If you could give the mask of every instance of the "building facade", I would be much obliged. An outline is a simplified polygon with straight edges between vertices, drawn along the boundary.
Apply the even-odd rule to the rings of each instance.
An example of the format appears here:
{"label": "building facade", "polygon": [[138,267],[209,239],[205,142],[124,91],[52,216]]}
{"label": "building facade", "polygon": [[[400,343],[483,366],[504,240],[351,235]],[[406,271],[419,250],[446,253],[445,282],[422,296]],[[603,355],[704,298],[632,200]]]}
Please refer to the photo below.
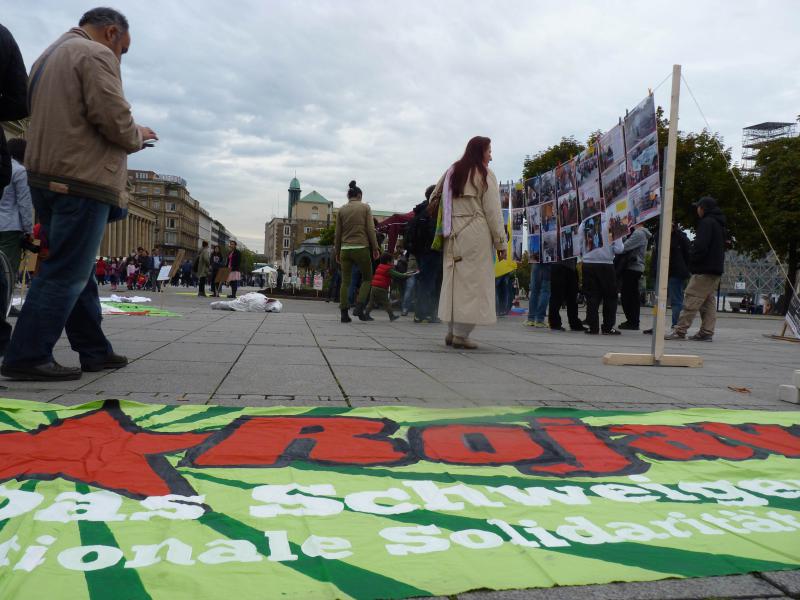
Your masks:
{"label": "building facade", "polygon": [[150,250],[155,246],[155,231],[157,214],[149,209],[139,204],[135,199],[131,199],[128,206],[128,214],[127,218],[108,224],[98,251],[99,255],[107,257],[125,257],[134,253],[137,247],[141,247]]}
{"label": "building facade", "polygon": [[299,181],[295,177],[290,183],[288,191],[288,217],[284,218],[275,217],[265,225],[265,239],[264,254],[269,264],[294,264],[294,253],[307,238],[312,237],[321,229],[326,227],[333,223],[335,218],[335,209],[333,203],[317,192],[313,191],[303,197]]}
{"label": "building facade", "polygon": [[163,255],[168,262],[175,257],[182,249],[186,258],[192,258],[197,252],[200,245],[200,234],[199,225],[201,210],[199,202],[190,195],[185,179],[179,176],[159,174],[152,171],[129,170],[129,182],[133,188],[132,201],[155,214],[155,221],[153,243],[146,246],[151,248],[156,245],[161,247]]}

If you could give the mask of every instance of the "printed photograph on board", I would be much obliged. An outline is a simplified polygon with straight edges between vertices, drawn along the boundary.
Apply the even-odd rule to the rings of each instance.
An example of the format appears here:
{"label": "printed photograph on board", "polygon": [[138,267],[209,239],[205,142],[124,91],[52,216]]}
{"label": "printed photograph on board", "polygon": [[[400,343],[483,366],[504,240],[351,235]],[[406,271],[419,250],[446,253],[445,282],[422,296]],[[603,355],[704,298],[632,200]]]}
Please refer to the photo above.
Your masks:
{"label": "printed photograph on board", "polygon": [[561,253],[561,258],[565,260],[577,257],[578,247],[578,233],[579,225],[573,225],[573,226],[562,228],[560,233]]}
{"label": "printed photograph on board", "polygon": [[532,206],[527,208],[527,219],[529,235],[535,235],[541,233],[541,213],[540,206]]}
{"label": "printed photograph on board", "polygon": [[637,105],[637,106],[628,113],[624,120],[625,128],[625,140],[628,150],[639,144],[643,140],[656,132],[656,120],[654,100],[654,95],[649,95]]}
{"label": "printed photograph on board", "polygon": [[588,183],[579,189],[578,193],[581,215],[581,219],[585,219],[590,216],[602,211],[600,188],[598,181]]}
{"label": "printed photograph on board", "polygon": [[511,208],[518,209],[523,209],[526,205],[525,200],[525,196],[524,187],[521,181],[514,185],[512,191],[512,204]]}
{"label": "printed photograph on board", "polygon": [[661,195],[661,187],[659,174],[656,173],[640,183],[629,191],[628,198],[631,205],[635,224],[656,216],[660,215]]}
{"label": "printed photograph on board", "polygon": [[511,185],[509,184],[500,184],[499,188],[501,201],[501,208],[505,209],[509,209]]}
{"label": "printed photograph on board", "polygon": [[584,220],[580,228],[580,233],[583,237],[583,253],[588,252],[603,247],[602,223],[602,214],[600,213]]}
{"label": "printed photograph on board", "polygon": [[558,252],[558,236],[556,231],[551,231],[542,234],[541,247],[541,262],[546,263],[554,262],[557,260]]}
{"label": "printed photograph on board", "polygon": [[525,192],[526,206],[528,207],[538,205],[540,200],[539,195],[539,187],[540,177],[536,176],[525,181]]}
{"label": "printed photograph on board", "polygon": [[560,197],[558,201],[558,214],[559,224],[564,227],[576,224],[580,221],[578,202],[578,197],[576,191],[571,191]]}
{"label": "printed photograph on board", "polygon": [[512,219],[512,231],[514,234],[522,232],[523,227],[524,217],[526,210],[525,208],[516,208],[511,211]]}
{"label": "printed photograph on board", "polygon": [[622,126],[618,124],[601,137],[599,141],[600,151],[599,163],[600,165],[600,171],[604,176],[605,172],[608,168],[625,159],[625,149],[623,137],[623,130]]}
{"label": "printed photograph on board", "polygon": [[559,197],[575,190],[576,186],[575,181],[575,160],[571,160],[556,167],[555,171],[557,186],[557,193]]}
{"label": "printed photograph on board", "polygon": [[521,230],[518,234],[515,232],[512,236],[512,260],[518,262],[522,260],[523,256],[523,235]]}
{"label": "printed photograph on board", "polygon": [[527,239],[528,243],[528,248],[529,260],[538,261],[540,256],[541,248],[541,235],[537,234],[531,235],[529,234]]}
{"label": "printed photograph on board", "polygon": [[621,161],[603,173],[602,178],[602,186],[603,196],[606,207],[610,207],[614,203],[620,199],[625,197],[628,188],[627,183],[627,170],[625,161]]}
{"label": "printed photograph on board", "polygon": [[659,169],[659,164],[658,149],[656,141],[656,134],[654,133],[644,140],[640,144],[628,152],[628,186],[632,187],[651,176],[658,173]]}
{"label": "printed photograph on board", "polygon": [[545,204],[541,205],[541,226],[543,232],[555,232],[557,228],[556,207],[556,202],[550,202]]}
{"label": "printed photograph on board", "polygon": [[634,222],[633,215],[628,199],[624,198],[609,206],[606,212],[608,224],[609,241],[612,242],[627,235]]}
{"label": "printed photograph on board", "polygon": [[579,154],[576,160],[576,180],[578,188],[585,186],[593,182],[599,182],[599,173],[598,148],[597,144],[593,144]]}
{"label": "printed photograph on board", "polygon": [[552,170],[545,173],[540,176],[540,195],[541,203],[551,202],[557,200],[555,172],[556,171]]}

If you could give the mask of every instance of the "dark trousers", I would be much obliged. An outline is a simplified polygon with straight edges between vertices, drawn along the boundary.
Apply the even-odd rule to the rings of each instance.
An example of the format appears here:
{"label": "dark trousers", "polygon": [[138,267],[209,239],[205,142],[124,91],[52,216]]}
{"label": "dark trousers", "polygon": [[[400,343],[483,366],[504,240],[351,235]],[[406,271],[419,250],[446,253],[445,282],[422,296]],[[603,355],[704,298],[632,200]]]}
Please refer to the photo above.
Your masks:
{"label": "dark trousers", "polygon": [[622,273],[621,292],[621,301],[624,314],[629,325],[639,328],[640,314],[640,305],[639,282],[643,273],[627,269]]}
{"label": "dark trousers", "polygon": [[577,296],[578,292],[578,279],[577,270],[558,263],[553,263],[551,273],[551,281],[549,307],[549,323],[551,328],[558,329],[562,327],[560,311],[562,303],[566,304],[568,322],[571,329],[576,330],[582,330],[583,326],[578,314]]}
{"label": "dark trousers", "polygon": [[437,317],[440,292],[442,283],[442,256],[440,252],[431,251],[417,256],[417,260],[420,273],[416,276],[415,293],[415,317],[419,319],[433,319]]}
{"label": "dark trousers", "polygon": [[334,301],[339,298],[340,294],[341,284],[341,270],[337,270],[333,275],[331,279],[329,284],[328,299]]}
{"label": "dark trousers", "polygon": [[202,296],[206,296],[205,288],[207,280],[207,276],[204,276],[199,278],[199,286],[198,295]]}
{"label": "dark trousers", "polygon": [[587,299],[587,312],[586,317],[587,325],[592,332],[600,331],[599,320],[599,305],[603,303],[603,318],[602,331],[609,331],[614,327],[616,319],[617,299],[617,291],[615,270],[613,264],[583,263],[584,292]]}
{"label": "dark trousers", "polygon": [[374,308],[385,309],[390,317],[394,316],[392,311],[390,298],[389,295],[389,290],[372,286],[370,292],[370,300],[367,309],[367,313],[371,312]]}
{"label": "dark trousers", "polygon": [[52,350],[64,329],[73,350],[79,353],[82,365],[99,362],[113,351],[101,328],[102,317],[94,271],[95,259],[110,212],[110,205],[82,197],[60,194],[47,190],[31,188],[32,199],[44,232],[49,242],[49,257],[40,262],[39,273],[33,280],[5,356],[5,365],[21,367],[34,366],[53,361]]}

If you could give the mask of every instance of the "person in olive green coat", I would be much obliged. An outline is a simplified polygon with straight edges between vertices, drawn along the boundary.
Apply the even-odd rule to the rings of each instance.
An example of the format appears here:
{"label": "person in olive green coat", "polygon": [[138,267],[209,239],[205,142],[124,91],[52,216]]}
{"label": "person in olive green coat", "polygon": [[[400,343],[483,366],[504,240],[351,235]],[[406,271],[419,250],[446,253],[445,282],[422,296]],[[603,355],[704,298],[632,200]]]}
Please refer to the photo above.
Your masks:
{"label": "person in olive green coat", "polygon": [[337,214],[335,230],[334,253],[336,260],[341,266],[342,279],[340,297],[341,322],[346,323],[351,321],[349,314],[348,290],[351,282],[353,265],[356,265],[361,273],[362,281],[358,294],[356,307],[353,314],[363,321],[368,320],[364,314],[364,308],[369,299],[372,276],[372,259],[377,260],[380,254],[374,223],[370,207],[362,201],[362,190],[356,186],[356,181],[351,181],[347,195],[349,203],[342,207]]}
{"label": "person in olive green coat", "polygon": [[202,247],[198,256],[197,265],[197,274],[199,281],[199,287],[198,296],[204,297],[206,296],[205,287],[210,268],[210,259],[208,246],[209,245],[207,241],[202,241]]}

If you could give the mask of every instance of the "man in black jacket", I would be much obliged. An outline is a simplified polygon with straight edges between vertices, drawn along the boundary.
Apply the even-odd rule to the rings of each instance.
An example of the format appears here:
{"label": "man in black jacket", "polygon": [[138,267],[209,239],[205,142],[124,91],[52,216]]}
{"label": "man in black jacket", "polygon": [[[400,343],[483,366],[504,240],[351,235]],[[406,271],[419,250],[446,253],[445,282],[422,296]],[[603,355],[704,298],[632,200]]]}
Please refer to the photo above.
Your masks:
{"label": "man in black jacket", "polygon": [[685,293],[685,300],[678,322],[670,333],[664,339],[685,339],[687,331],[699,310],[701,317],[701,326],[699,331],[688,339],[696,341],[712,341],[716,319],[716,299],[715,295],[724,267],[726,228],[726,220],[715,199],[707,196],[694,203],[699,219],[689,258],[689,269],[692,274]]}
{"label": "man in black jacket", "polygon": [[426,200],[414,208],[415,215],[409,225],[405,242],[406,247],[416,258],[419,272],[415,286],[415,323],[429,323],[438,321],[438,303],[442,280],[442,253],[431,249],[431,245],[435,236],[436,220],[435,215],[430,215],[428,211],[430,196],[436,186],[429,186],[425,191]]}

